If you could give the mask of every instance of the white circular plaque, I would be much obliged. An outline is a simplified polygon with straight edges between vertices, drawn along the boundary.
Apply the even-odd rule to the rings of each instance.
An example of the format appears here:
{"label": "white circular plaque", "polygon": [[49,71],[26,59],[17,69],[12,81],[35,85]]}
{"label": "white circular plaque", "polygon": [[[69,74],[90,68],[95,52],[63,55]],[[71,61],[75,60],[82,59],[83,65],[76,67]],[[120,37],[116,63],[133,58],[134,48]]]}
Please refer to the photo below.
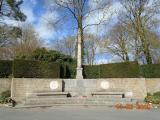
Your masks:
{"label": "white circular plaque", "polygon": [[109,89],[109,82],[107,81],[101,81],[100,85],[102,89]]}
{"label": "white circular plaque", "polygon": [[58,81],[54,81],[50,82],[50,89],[54,90],[58,88],[59,84],[58,85]]}

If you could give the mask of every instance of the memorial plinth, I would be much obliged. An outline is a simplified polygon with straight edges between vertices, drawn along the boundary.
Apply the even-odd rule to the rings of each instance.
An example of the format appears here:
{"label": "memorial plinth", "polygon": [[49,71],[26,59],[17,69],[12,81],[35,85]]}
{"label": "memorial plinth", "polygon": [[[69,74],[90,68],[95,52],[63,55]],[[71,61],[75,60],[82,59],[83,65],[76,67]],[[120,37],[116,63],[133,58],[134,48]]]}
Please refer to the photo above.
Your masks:
{"label": "memorial plinth", "polygon": [[82,79],[83,79],[83,68],[77,68],[76,78],[77,80]]}

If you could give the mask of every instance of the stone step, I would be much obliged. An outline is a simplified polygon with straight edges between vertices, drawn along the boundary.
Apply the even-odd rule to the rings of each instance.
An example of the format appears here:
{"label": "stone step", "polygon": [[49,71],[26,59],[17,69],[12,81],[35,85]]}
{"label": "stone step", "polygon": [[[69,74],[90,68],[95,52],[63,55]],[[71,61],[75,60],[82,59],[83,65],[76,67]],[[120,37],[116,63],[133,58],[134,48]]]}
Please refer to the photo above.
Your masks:
{"label": "stone step", "polygon": [[91,93],[93,97],[96,97],[100,98],[98,97],[102,98],[106,97],[104,98],[108,97],[111,98],[109,97],[116,98],[124,98],[125,97],[125,93],[123,92],[112,92],[109,91],[105,92],[95,92]]}
{"label": "stone step", "polygon": [[112,106],[116,104],[125,104],[129,103],[136,104],[133,102],[96,102],[92,103],[94,102],[90,103],[92,102],[78,103],[74,103],[72,102],[68,103],[60,102],[62,103],[56,102],[58,103],[47,103],[33,104],[24,104],[22,105],[28,107],[26,106],[34,107],[43,107],[58,106]]}
{"label": "stone step", "polygon": [[31,97],[37,97],[35,98],[42,97],[47,97],[60,98],[65,98],[70,94],[67,92],[57,92],[47,91],[49,92],[45,91],[47,92],[39,92],[31,93],[29,94],[28,92],[28,96]]}
{"label": "stone step", "polygon": [[121,95],[95,95],[91,97],[96,98],[120,98],[118,99],[123,98],[125,98]]}
{"label": "stone step", "polygon": [[26,98],[26,100],[30,99],[34,99],[39,100],[37,99],[42,100],[112,100],[110,101],[115,100],[115,101],[120,100],[131,100],[131,98],[119,98],[105,97],[101,97],[103,98],[99,97],[94,97],[96,96],[92,97],[73,97],[59,98],[54,98],[53,96],[53,98],[50,96],[43,97],[39,96],[41,97],[37,96],[39,97],[30,97]]}
{"label": "stone step", "polygon": [[33,95],[40,96],[48,96],[61,95],[67,95],[69,93],[67,92],[57,92],[49,91],[47,92],[38,92],[32,93]]}
{"label": "stone step", "polygon": [[24,104],[27,105],[34,105],[47,104],[45,105],[49,104],[53,104],[51,105],[56,104],[83,104],[81,105],[90,104],[92,105],[97,104],[106,104],[104,105],[111,103],[113,104],[118,103],[127,103],[132,102],[131,99],[126,98],[118,99],[112,99],[114,98],[110,99],[94,98],[87,98],[83,99],[75,98],[53,98],[55,99],[51,98],[53,99],[49,98],[37,98],[39,99],[33,98],[28,98],[25,102]]}
{"label": "stone step", "polygon": [[26,105],[28,104],[23,105],[25,104],[20,104],[15,107],[16,108],[31,108],[44,107],[51,107],[64,106],[62,107],[67,106],[69,107],[74,106],[81,106],[79,107],[84,106],[84,107],[89,106],[96,106],[107,107],[111,107],[116,104],[110,103],[107,104],[40,104],[28,105],[30,104]]}

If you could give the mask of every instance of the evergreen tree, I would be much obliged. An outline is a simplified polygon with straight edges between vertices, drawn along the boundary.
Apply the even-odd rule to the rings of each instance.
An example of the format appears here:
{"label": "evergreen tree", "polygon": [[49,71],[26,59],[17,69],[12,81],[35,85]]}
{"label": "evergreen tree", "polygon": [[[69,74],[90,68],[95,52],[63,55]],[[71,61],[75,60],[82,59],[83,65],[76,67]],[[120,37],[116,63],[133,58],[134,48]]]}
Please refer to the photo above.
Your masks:
{"label": "evergreen tree", "polygon": [[20,6],[23,2],[23,0],[0,0],[0,21],[1,23],[4,17],[9,17],[7,18],[13,19],[19,21],[24,21],[26,20],[26,16],[21,12],[20,7]]}

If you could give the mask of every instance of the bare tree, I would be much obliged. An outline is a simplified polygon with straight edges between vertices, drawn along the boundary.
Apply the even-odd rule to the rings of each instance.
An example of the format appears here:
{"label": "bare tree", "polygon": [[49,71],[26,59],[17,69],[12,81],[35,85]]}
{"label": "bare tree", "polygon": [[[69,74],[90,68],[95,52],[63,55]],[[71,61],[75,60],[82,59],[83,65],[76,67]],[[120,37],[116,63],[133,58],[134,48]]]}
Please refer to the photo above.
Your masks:
{"label": "bare tree", "polygon": [[67,36],[69,37],[65,37],[62,39],[58,40],[57,39],[53,45],[54,49],[62,53],[73,57],[74,58],[75,58],[75,54],[76,50],[75,45],[76,43],[75,38],[77,37],[73,36]]}
{"label": "bare tree", "polygon": [[10,27],[6,25],[4,26],[0,26],[0,47],[4,47],[14,43],[16,38],[20,37],[21,33],[21,30],[17,27],[11,27],[10,25]]}
{"label": "bare tree", "polygon": [[66,36],[64,43],[65,48],[66,46],[66,51],[67,55],[69,55],[73,57],[75,57],[75,50],[76,52],[75,47],[76,42],[75,39],[77,37],[71,36],[67,37]]}
{"label": "bare tree", "polygon": [[85,40],[84,44],[85,48],[84,46],[85,50],[84,48],[85,52],[85,55],[87,59],[86,60],[88,61],[86,61],[88,65],[93,65],[95,61],[95,58],[97,50],[98,49],[100,40],[98,39],[101,39],[96,36],[92,34],[85,34],[84,36]]}
{"label": "bare tree", "polygon": [[[54,3],[65,10],[67,10],[70,14],[71,15],[72,15],[76,22],[77,26],[80,36],[82,47],[82,48],[84,47],[83,43],[84,45],[84,29],[91,26],[96,25],[107,23],[105,22],[109,20],[105,17],[109,15],[107,13],[110,7],[110,4],[111,0],[94,0],[91,2],[93,5],[93,7],[89,6],[88,7],[89,0],[54,0]],[[86,24],[84,23],[87,18],[88,17],[95,12],[97,11],[104,11],[102,15],[101,14],[101,19],[96,23],[90,24]],[[82,52],[83,54],[83,50],[82,49]],[[83,60],[83,57],[82,58]]]}
{"label": "bare tree", "polygon": [[110,32],[110,33],[106,40],[107,40],[106,42],[108,43],[107,46],[105,46],[107,50],[108,51],[113,54],[118,56],[124,61],[129,61],[129,57],[130,43],[130,37],[128,32],[126,28],[122,24],[118,23],[119,24],[116,24]]}
{"label": "bare tree", "polygon": [[13,52],[14,54],[12,47],[13,49],[13,47],[16,42],[17,38],[19,38],[21,35],[21,30],[17,27],[16,27],[0,26],[0,54],[1,58],[0,59],[12,59],[14,55]]}
{"label": "bare tree", "polygon": [[38,35],[35,31],[32,25],[30,24],[24,24],[23,26],[22,24],[21,31],[22,29],[22,34],[20,38],[19,37],[14,45],[14,48],[15,56],[22,57],[22,56],[26,56],[33,52],[33,51],[41,46],[42,42],[38,37]]}
{"label": "bare tree", "polygon": [[[159,1],[157,0],[154,1],[150,0],[120,0],[120,2],[123,7],[123,12],[120,14],[124,17],[121,20],[121,22],[126,23],[124,24],[130,25],[131,30],[135,37],[136,40],[137,38],[136,44],[141,46],[140,50],[143,52],[145,57],[148,64],[150,64],[152,63],[152,59],[150,51],[150,38],[147,37],[147,33],[146,30],[153,28],[156,22],[156,15],[158,14],[159,10]],[[139,48],[138,51],[139,53]]]}

